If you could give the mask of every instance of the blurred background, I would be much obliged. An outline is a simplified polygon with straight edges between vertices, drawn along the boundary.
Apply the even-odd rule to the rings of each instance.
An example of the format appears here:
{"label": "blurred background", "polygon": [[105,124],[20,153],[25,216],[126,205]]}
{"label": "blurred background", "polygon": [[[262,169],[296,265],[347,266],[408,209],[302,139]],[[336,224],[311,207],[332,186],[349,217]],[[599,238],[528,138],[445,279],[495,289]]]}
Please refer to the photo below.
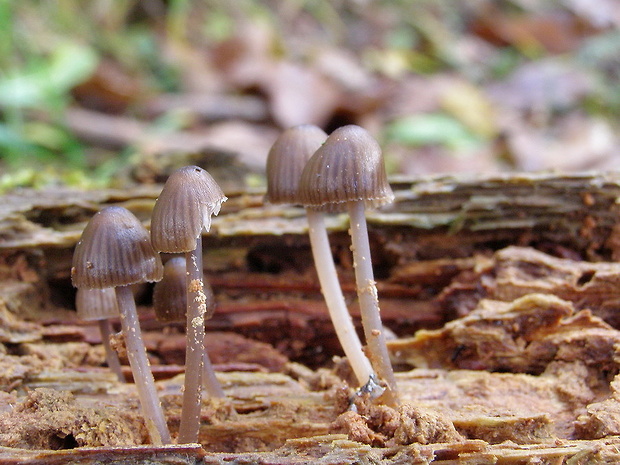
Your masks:
{"label": "blurred background", "polygon": [[302,123],[314,123],[328,131],[350,122],[367,128],[381,143],[391,175],[549,170],[583,171],[618,168],[620,133],[620,0],[469,0],[463,3],[450,0],[233,0],[61,0],[0,0],[0,192],[23,186],[71,185],[83,188],[116,187],[163,181],[169,172],[190,162],[207,168],[228,190],[264,185],[263,172],[268,150],[282,129]]}

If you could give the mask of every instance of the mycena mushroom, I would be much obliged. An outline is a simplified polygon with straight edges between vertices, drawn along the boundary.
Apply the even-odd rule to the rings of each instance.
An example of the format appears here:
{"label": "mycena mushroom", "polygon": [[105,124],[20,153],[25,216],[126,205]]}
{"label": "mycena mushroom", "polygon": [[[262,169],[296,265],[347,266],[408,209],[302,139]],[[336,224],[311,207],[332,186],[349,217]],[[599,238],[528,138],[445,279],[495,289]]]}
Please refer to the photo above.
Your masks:
{"label": "mycena mushroom", "polygon": [[78,288],[114,288],[118,305],[122,330],[127,350],[127,354],[145,419],[146,426],[153,444],[160,445],[172,442],[157,392],[142,337],[133,294],[130,287],[132,284],[157,281],[162,278],[163,267],[159,256],[153,249],[147,232],[139,221],[131,212],[121,207],[106,207],[94,215],[85,228],[74,252],[71,273],[73,285]]}
{"label": "mycena mushroom", "polygon": [[201,379],[204,363],[203,358],[205,333],[204,322],[208,318],[203,279],[202,250],[202,230],[210,231],[211,216],[218,214],[222,203],[227,199],[218,185],[207,171],[197,166],[186,166],[172,173],[166,182],[154,206],[151,223],[151,238],[155,249],[160,252],[177,253],[185,253],[186,258],[187,316],[187,333],[186,364],[181,423],[179,433],[179,443],[192,443],[197,441],[200,418],[201,392]]}
{"label": "mycena mushroom", "polygon": [[[377,383],[372,367],[364,352],[346,305],[339,282],[330,247],[326,228],[322,212],[312,209],[306,209],[311,247],[319,281],[338,339],[360,385],[370,389],[372,396],[382,390]],[[327,134],[315,125],[300,125],[288,129],[281,134],[272,146],[267,158],[267,189],[266,200],[273,204],[301,204],[298,190],[301,173],[306,163],[312,155],[327,139]]]}
{"label": "mycena mushroom", "polygon": [[397,403],[396,383],[388,352],[380,314],[377,290],[372,267],[365,211],[366,207],[374,208],[391,202],[395,199],[387,180],[382,154],[379,144],[365,129],[355,125],[347,125],[334,131],[308,161],[302,173],[299,185],[299,193],[302,204],[311,210],[331,212],[348,211],[350,219],[350,231],[358,296],[364,330],[371,361],[378,374],[388,385],[389,402]]}

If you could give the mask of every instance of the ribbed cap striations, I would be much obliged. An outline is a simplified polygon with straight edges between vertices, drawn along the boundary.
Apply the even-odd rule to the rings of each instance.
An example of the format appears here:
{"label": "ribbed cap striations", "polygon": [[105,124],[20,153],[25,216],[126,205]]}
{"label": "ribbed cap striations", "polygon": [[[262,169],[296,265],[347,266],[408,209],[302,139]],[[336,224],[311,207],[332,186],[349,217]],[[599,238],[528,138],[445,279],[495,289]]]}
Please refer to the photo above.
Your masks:
{"label": "ribbed cap striations", "polygon": [[100,289],[94,288],[92,289],[82,288],[77,291],[75,303],[78,317],[83,320],[87,321],[102,320],[118,317],[119,313],[115,290],[114,288],[104,288]]}
{"label": "ribbed cap striations", "polygon": [[160,280],[163,273],[163,268],[160,257],[154,250],[151,244],[148,233],[137,218],[125,208],[112,206],[104,208],[93,216],[84,230],[74,252],[71,273],[73,285],[79,288],[104,288],[122,286],[143,282],[151,282]]}
{"label": "ribbed cap striations", "polygon": [[162,191],[155,204],[152,215],[151,224],[151,238],[154,248],[161,252],[187,252],[195,249],[196,240],[204,227],[208,231],[211,225],[211,216],[219,213],[222,202],[227,199],[219,186],[207,171],[197,166],[186,166],[172,173],[165,184]]}
{"label": "ribbed cap striations", "polygon": [[367,208],[375,208],[392,202],[394,198],[392,190],[388,183],[382,154],[379,144],[365,129],[355,125],[347,125],[334,131],[308,161],[302,173],[299,188],[299,198],[304,206],[322,211],[337,212],[346,210],[346,202],[363,201]]}
{"label": "ribbed cap striations", "polygon": [[298,191],[299,181],[305,164],[318,148],[325,142],[327,135],[323,130],[316,126],[307,124],[293,127],[286,130],[280,135],[273,145],[268,155],[267,162],[267,193],[264,199],[273,204],[287,203],[292,204],[299,204]]}

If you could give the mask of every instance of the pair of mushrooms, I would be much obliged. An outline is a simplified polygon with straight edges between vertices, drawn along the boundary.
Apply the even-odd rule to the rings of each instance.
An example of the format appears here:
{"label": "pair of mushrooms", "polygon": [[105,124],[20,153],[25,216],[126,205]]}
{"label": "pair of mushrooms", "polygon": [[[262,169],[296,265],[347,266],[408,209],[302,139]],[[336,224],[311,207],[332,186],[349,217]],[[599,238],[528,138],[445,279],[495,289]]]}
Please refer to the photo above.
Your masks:
{"label": "pair of mushrooms", "polygon": [[[164,268],[158,252],[185,253],[184,269],[186,286],[187,344],[185,381],[178,443],[197,442],[198,435],[203,376],[207,384],[217,382],[214,377],[204,374],[205,363],[210,364],[204,348],[205,330],[204,324],[207,317],[208,304],[203,279],[201,232],[203,228],[209,231],[212,215],[217,215],[226,198],[218,185],[206,171],[195,165],[179,169],[170,176],[155,204],[151,224],[151,237],[133,213],[121,207],[108,207],[95,214],[84,230],[75,250],[71,275],[74,286],[80,289],[97,289],[114,288],[129,361],[151,442],[158,445],[171,443],[171,438],[156,389],[142,338],[134,299],[130,286],[137,283],[160,281],[164,274]],[[210,393],[222,393],[211,385]]]}
{"label": "pair of mushrooms", "polygon": [[[394,195],[387,181],[382,153],[379,145],[367,131],[357,125],[347,125],[336,130],[329,136],[318,127],[311,125],[304,125],[287,129],[275,142],[268,155],[267,168],[268,188],[266,198],[271,203],[301,204],[305,207],[309,225],[309,233],[313,256],[323,294],[339,340],[356,376],[363,392],[369,392],[372,398],[383,394],[386,402],[394,405],[398,403],[395,379],[388,352],[380,316],[378,296],[373,274],[365,213],[365,207],[375,208],[393,201]],[[350,231],[357,290],[364,332],[368,347],[370,362],[364,353],[345,303],[332,257],[323,214],[347,211],[350,218]],[[378,383],[373,367],[379,378],[387,384],[386,393]]]}

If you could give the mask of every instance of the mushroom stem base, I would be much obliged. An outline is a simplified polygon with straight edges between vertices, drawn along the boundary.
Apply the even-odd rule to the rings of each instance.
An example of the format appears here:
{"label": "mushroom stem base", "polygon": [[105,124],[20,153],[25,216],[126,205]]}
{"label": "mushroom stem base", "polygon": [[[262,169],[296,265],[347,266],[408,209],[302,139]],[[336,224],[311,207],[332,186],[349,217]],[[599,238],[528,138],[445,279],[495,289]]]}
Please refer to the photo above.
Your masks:
{"label": "mushroom stem base", "polygon": [[156,391],[154,380],[143,341],[133,294],[129,286],[116,287],[116,295],[119,308],[121,325],[125,340],[128,357],[145,419],[146,426],[153,445],[171,444],[170,435],[163,412],[161,404]]}
{"label": "mushroom stem base", "polygon": [[187,312],[185,377],[181,419],[178,443],[197,443],[200,420],[202,385],[202,376],[204,368],[204,353],[206,298],[204,290],[202,256],[202,239],[200,235],[197,239],[195,249],[186,253]]}
{"label": "mushroom stem base", "polygon": [[364,203],[361,201],[348,203],[348,210],[350,218],[350,231],[357,290],[363,327],[369,351],[370,360],[379,377],[388,384],[388,388],[384,396],[389,404],[398,404],[398,398],[396,388],[396,382],[387,347],[386,340],[381,320],[377,289],[372,266]]}

